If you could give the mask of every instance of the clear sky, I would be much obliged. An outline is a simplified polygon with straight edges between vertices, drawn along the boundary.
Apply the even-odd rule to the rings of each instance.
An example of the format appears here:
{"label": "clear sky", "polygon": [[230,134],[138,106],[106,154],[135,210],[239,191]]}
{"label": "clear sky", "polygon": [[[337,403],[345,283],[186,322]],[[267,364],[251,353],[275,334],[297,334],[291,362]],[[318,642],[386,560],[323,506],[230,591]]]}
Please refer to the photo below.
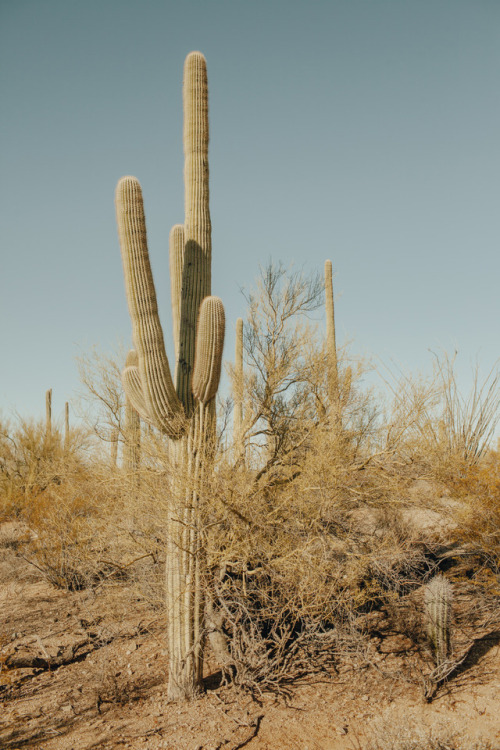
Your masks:
{"label": "clear sky", "polygon": [[338,340],[352,340],[352,352],[396,361],[410,370],[428,369],[431,349],[459,350],[465,388],[471,362],[478,360],[486,372],[499,355],[500,283],[499,223],[500,133],[500,1],[493,0],[0,0],[0,96],[1,126],[0,201],[2,361],[0,373],[0,411],[42,417],[46,388],[53,387],[53,410],[58,417],[79,386],[75,357],[97,344],[104,353],[131,338],[114,213],[114,188],[122,174],[135,174],[143,186],[151,258],[168,349],[172,354],[168,267],[168,235],[171,225],[183,221],[182,72],[186,53],[198,49],[206,55],[209,75],[211,212],[213,227],[213,291],[225,301],[228,326],[225,357],[233,356],[235,320],[246,311],[239,287],[250,285],[269,257],[321,272],[326,258],[334,262]]}

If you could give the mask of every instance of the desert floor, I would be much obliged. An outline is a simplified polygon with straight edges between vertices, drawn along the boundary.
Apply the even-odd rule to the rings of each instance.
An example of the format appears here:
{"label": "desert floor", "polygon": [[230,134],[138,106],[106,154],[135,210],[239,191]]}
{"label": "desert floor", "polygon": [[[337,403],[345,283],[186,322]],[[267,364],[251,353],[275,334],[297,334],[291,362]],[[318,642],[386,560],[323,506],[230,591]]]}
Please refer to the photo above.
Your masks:
{"label": "desert floor", "polygon": [[68,592],[56,589],[23,557],[22,528],[11,520],[0,526],[0,702],[0,747],[6,749],[81,750],[117,748],[191,750],[276,750],[329,750],[410,747],[408,737],[421,738],[418,747],[444,747],[435,739],[463,732],[469,738],[450,746],[473,749],[475,738],[482,737],[481,747],[500,748],[500,619],[468,637],[467,657],[445,684],[441,685],[430,703],[424,699],[422,659],[405,635],[376,626],[366,652],[348,657],[340,664],[290,685],[280,694],[251,695],[230,686],[221,686],[217,667],[207,662],[206,692],[200,699],[184,704],[169,703],[165,696],[166,657],[163,616],[130,590],[126,582],[103,586],[93,591]]}

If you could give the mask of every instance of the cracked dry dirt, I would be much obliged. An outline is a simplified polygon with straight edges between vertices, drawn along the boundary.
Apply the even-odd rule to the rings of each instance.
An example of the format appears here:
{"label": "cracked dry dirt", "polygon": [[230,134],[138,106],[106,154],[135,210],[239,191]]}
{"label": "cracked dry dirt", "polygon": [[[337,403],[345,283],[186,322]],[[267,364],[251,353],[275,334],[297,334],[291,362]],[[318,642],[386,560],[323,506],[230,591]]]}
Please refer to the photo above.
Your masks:
{"label": "cracked dry dirt", "polygon": [[488,740],[491,748],[500,748],[500,620],[477,640],[457,674],[440,688],[432,703],[426,703],[418,676],[417,656],[405,650],[405,638],[397,634],[372,640],[370,659],[358,662],[353,658],[338,666],[338,671],[313,676],[290,687],[286,695],[264,694],[257,699],[232,687],[217,688],[217,666],[207,664],[206,695],[188,704],[169,704],[165,696],[166,653],[163,636],[165,625],[161,615],[131,593],[125,582],[93,592],[63,592],[46,583],[40,573],[19,556],[15,545],[0,546],[0,703],[0,745],[2,749],[78,750],[126,748],[141,750],[236,750],[243,747],[253,750],[361,750],[373,739],[393,735],[399,726],[428,731],[458,731]]}

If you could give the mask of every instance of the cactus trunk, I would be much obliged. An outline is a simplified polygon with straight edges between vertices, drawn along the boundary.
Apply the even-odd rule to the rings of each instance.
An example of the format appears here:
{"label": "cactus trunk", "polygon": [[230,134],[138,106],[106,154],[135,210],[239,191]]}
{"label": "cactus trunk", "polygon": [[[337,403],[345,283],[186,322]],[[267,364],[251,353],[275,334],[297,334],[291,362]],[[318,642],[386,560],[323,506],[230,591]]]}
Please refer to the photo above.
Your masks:
{"label": "cactus trunk", "polygon": [[201,517],[205,482],[211,470],[215,429],[215,398],[220,378],[225,323],[223,306],[219,298],[211,296],[211,235],[208,180],[208,92],[205,58],[195,51],[186,58],[184,76],[185,223],[173,228],[170,235],[170,270],[176,368],[173,382],[165,351],[147,245],[141,188],[135,178],[125,176],[118,184],[116,200],[118,224],[128,302],[138,363],[128,362],[123,374],[123,384],[130,401],[141,417],[171,438],[170,490],[167,515],[166,591],[168,626],[169,667],[168,695],[170,699],[190,698],[202,689],[204,632],[203,613],[204,550]]}

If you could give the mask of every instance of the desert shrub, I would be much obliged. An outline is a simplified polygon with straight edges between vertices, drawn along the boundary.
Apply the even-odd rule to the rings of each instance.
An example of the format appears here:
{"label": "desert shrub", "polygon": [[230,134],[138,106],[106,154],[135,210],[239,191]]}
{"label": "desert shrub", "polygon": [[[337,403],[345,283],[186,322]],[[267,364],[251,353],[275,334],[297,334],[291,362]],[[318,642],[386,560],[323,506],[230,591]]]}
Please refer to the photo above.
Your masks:
{"label": "desert shrub", "polygon": [[60,484],[69,467],[82,466],[88,445],[86,430],[76,428],[71,430],[68,439],[64,441],[60,430],[54,425],[48,436],[44,422],[19,418],[13,423],[3,422],[0,426],[0,513],[6,517],[20,514],[33,498],[44,492],[48,487]]}
{"label": "desert shrub", "polygon": [[90,461],[88,434],[84,428],[72,428],[64,441],[59,429],[54,424],[48,434],[44,423],[18,418],[13,425],[4,424],[0,433],[2,448],[0,463],[0,506],[3,517],[16,516],[26,524],[27,532],[22,554],[56,586],[71,589],[81,588],[94,582],[108,570],[109,566],[102,562],[103,551],[109,548],[112,535],[104,529],[115,504],[115,497],[110,490],[109,478],[104,475],[100,461]]}
{"label": "desert shrub", "polygon": [[467,466],[462,473],[448,483],[455,496],[461,499],[461,511],[457,518],[457,525],[454,536],[463,551],[463,556],[459,566],[462,576],[473,581],[483,596],[494,597],[498,605],[500,593],[500,455],[497,451],[491,450],[472,466]]}
{"label": "desert shrub", "polygon": [[474,527],[480,530],[484,541],[490,549],[500,549],[500,505],[498,501],[500,494],[500,455],[498,451],[491,450],[473,465],[464,467],[463,471],[449,480],[449,485],[458,496],[467,499],[471,508],[471,515],[475,515],[467,525],[468,533],[473,533]]}
{"label": "desert shrub", "polygon": [[318,427],[288,481],[278,483],[247,467],[220,465],[214,488],[207,488],[210,498],[206,521],[208,566],[213,575],[209,583],[211,613],[209,625],[219,636],[215,639],[220,663],[233,673],[236,683],[251,687],[274,687],[327,663],[366,648],[363,620],[365,612],[402,598],[420,585],[429,566],[423,549],[410,546],[397,513],[398,481],[373,467],[359,469],[358,455],[346,437],[342,439],[328,428]]}
{"label": "desert shrub", "polygon": [[58,587],[75,590],[90,586],[115,569],[116,564],[109,561],[113,559],[113,537],[109,525],[113,512],[113,495],[97,484],[92,476],[81,470],[72,473],[68,471],[58,484],[51,484],[35,496],[25,507],[22,516],[31,530],[31,538],[22,554],[37,567],[51,583]]}

